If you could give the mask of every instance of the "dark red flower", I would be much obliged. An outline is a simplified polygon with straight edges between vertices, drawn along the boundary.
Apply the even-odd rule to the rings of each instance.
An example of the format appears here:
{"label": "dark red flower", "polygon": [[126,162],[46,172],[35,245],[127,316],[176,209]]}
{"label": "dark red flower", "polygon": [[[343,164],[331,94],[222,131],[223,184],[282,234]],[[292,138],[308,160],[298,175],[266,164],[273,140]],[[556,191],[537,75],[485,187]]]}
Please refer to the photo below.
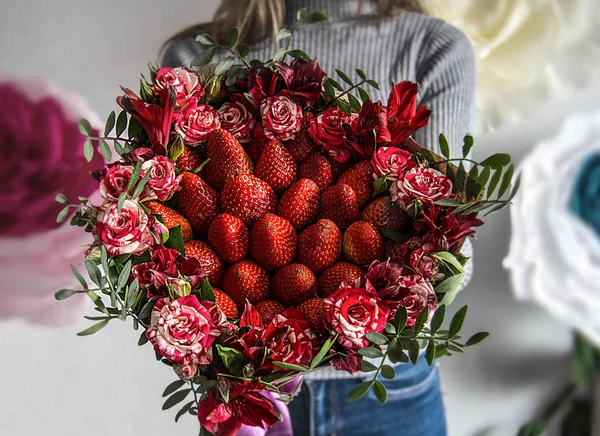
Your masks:
{"label": "dark red flower", "polygon": [[397,289],[399,280],[402,273],[402,266],[396,263],[388,261],[383,262],[375,260],[371,263],[366,275],[366,279],[375,289],[380,298],[385,299],[387,294],[395,292]]}
{"label": "dark red flower", "polygon": [[139,161],[144,162],[150,160],[155,157],[155,152],[150,148],[142,147],[134,150],[128,153],[124,157],[124,162],[131,165],[135,165]]}
{"label": "dark red flower", "polygon": [[349,160],[351,156],[351,149],[346,140],[346,129],[343,127],[350,124],[352,117],[344,113],[337,107],[330,107],[318,116],[312,119],[308,130],[314,141],[327,151],[332,158],[339,162],[345,162]]}
{"label": "dark red flower", "polygon": [[211,391],[206,399],[199,404],[198,417],[202,426],[214,434],[220,436],[235,436],[242,425],[257,427],[271,426],[280,420],[280,414],[275,404],[261,394],[264,386],[257,380],[250,382],[239,382],[219,377],[217,388]]}
{"label": "dark red flower", "polygon": [[427,124],[432,111],[421,105],[417,111],[416,101],[419,88],[418,84],[408,81],[404,81],[392,86],[388,101],[387,110],[387,119],[391,144],[393,146],[398,146],[412,135],[413,133]]}
{"label": "dark red flower", "polygon": [[346,371],[352,374],[362,369],[362,356],[358,354],[356,350],[349,348],[340,347],[339,346],[340,350],[331,349],[330,353],[342,353],[342,355],[329,360],[330,365],[336,369],[342,371]]}
{"label": "dark red flower", "polygon": [[387,144],[392,140],[388,129],[386,111],[384,107],[379,103],[373,103],[370,99],[365,101],[357,117],[352,120],[349,129],[355,140],[349,139],[348,141],[352,148],[351,153],[359,159],[371,159],[377,144]]}
{"label": "dark red flower", "polygon": [[414,227],[416,231],[424,235],[430,241],[437,241],[441,246],[445,246],[447,250],[452,251],[453,246],[462,238],[475,235],[475,227],[481,226],[483,222],[477,218],[477,213],[467,214],[469,215],[453,214],[452,209],[429,204],[421,213],[421,217],[414,222]]}
{"label": "dark red flower", "polygon": [[286,89],[281,91],[282,94],[287,96],[303,107],[312,106],[320,96],[324,82],[327,74],[320,68],[316,59],[311,61],[298,58],[289,65],[277,62],[276,66],[286,85]]}
{"label": "dark red flower", "polygon": [[267,68],[253,69],[247,79],[237,78],[237,84],[240,89],[245,95],[253,110],[253,114],[257,117],[262,102],[265,98],[275,96],[277,89],[277,76],[271,69]]}

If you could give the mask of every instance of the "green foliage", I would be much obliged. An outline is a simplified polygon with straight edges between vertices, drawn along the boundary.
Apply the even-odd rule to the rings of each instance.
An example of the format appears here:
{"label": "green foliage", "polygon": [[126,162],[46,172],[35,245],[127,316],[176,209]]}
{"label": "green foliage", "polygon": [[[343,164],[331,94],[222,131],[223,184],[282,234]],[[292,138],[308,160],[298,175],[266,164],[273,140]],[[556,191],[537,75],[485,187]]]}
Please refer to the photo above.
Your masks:
{"label": "green foliage", "polygon": [[169,236],[167,240],[163,245],[168,248],[172,248],[177,250],[183,255],[185,255],[185,249],[184,242],[182,234],[181,225],[169,229]]}
{"label": "green foliage", "polygon": [[218,355],[222,358],[223,363],[230,373],[237,376],[241,375],[243,364],[244,366],[244,358],[241,352],[231,348],[217,344],[216,347]]}

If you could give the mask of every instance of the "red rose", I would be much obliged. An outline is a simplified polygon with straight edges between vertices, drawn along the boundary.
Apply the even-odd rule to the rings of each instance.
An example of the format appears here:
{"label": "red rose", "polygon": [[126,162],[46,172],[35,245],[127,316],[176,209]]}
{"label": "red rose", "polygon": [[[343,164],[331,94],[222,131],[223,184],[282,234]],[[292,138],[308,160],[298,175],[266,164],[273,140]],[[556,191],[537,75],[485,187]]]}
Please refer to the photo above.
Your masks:
{"label": "red rose", "polygon": [[233,102],[223,104],[218,111],[220,118],[221,128],[228,131],[242,143],[251,141],[249,135],[257,120],[254,117],[241,102],[233,101]]}
{"label": "red rose", "polygon": [[212,362],[212,345],[216,338],[221,334],[218,326],[222,319],[221,314],[215,303],[208,301],[199,302],[196,296],[190,295],[174,300],[167,298],[158,300],[152,311],[150,324],[146,333],[147,338],[153,345],[156,352],[170,361],[181,365],[196,364],[206,365]]}
{"label": "red rose", "polygon": [[276,139],[283,141],[294,137],[294,134],[300,130],[303,120],[303,116],[301,107],[285,96],[278,96],[264,99],[260,108],[265,135],[270,139]]}
{"label": "red rose", "polygon": [[373,155],[371,162],[376,176],[378,177],[387,176],[388,181],[396,181],[403,178],[406,172],[410,170],[416,166],[416,162],[412,159],[412,155],[410,152],[397,147],[379,147]]}
{"label": "red rose", "polygon": [[317,117],[312,119],[308,130],[314,141],[328,151],[331,156],[336,160],[340,162],[346,162],[351,156],[350,151],[346,142],[346,131],[342,125],[351,123],[352,117],[346,114],[336,107],[330,107]]}
{"label": "red rose", "polygon": [[432,111],[423,106],[416,110],[416,101],[419,87],[418,84],[408,81],[404,81],[393,86],[388,100],[387,111],[388,129],[389,127],[391,146],[398,146],[412,135],[416,131],[426,125],[430,116]]}
{"label": "red rose", "polygon": [[451,180],[439,171],[430,168],[416,167],[406,173],[404,178],[396,181],[391,185],[390,192],[393,200],[406,211],[409,207],[409,203],[413,200],[417,199],[424,202],[433,203],[438,200],[451,197],[453,188]]}
{"label": "red rose", "polygon": [[205,400],[199,404],[198,417],[202,426],[214,434],[221,436],[235,436],[238,432],[242,425],[257,427],[272,426],[279,421],[279,412],[274,404],[261,394],[263,386],[257,379],[250,382],[240,382],[219,377],[217,388],[211,391]]}
{"label": "red rose", "polygon": [[108,167],[101,177],[99,191],[103,198],[111,200],[117,200],[121,194],[127,190],[130,178],[133,170],[133,166],[116,164]]}
{"label": "red rose", "polygon": [[148,172],[150,172],[150,176],[146,185],[146,200],[155,199],[162,201],[169,199],[174,193],[180,189],[179,184],[182,176],[177,176],[175,169],[175,163],[164,156],[156,156],[156,157],[143,163],[142,168],[142,177]]}
{"label": "red rose", "polygon": [[204,91],[199,81],[197,73],[187,68],[179,67],[177,68],[163,67],[156,74],[155,83],[152,87],[153,91],[157,93],[172,86],[175,92],[177,108],[182,108],[191,102],[193,97],[200,98],[204,95]]}
{"label": "red rose", "polygon": [[366,334],[372,332],[381,332],[385,328],[389,311],[388,307],[379,299],[373,287],[369,289],[355,288],[354,289],[342,288],[324,300],[324,308],[327,321],[335,332],[339,333],[339,343],[348,348],[363,348],[369,344]]}
{"label": "red rose", "polygon": [[314,347],[318,346],[316,335],[311,331],[309,322],[304,318],[303,314],[291,306],[281,314],[275,316],[264,332],[265,347],[267,350],[266,362],[268,367],[272,361],[283,362],[299,365],[308,365],[312,359]]}
{"label": "red rose", "polygon": [[371,159],[377,144],[390,142],[390,135],[387,124],[386,110],[380,103],[373,103],[370,99],[365,101],[357,117],[354,118],[350,126],[350,131],[354,138],[348,142],[351,145],[353,154],[359,159]]}
{"label": "red rose", "polygon": [[221,127],[219,115],[215,109],[211,106],[206,104],[198,104],[200,105],[191,104],[183,111],[181,115],[175,123],[174,128],[175,132],[180,135],[186,145],[194,147],[204,142],[209,133]]}
{"label": "red rose", "polygon": [[289,66],[282,63],[275,64],[286,85],[286,89],[282,90],[281,94],[290,98],[300,105],[304,107],[312,106],[320,96],[326,78],[326,74],[319,66],[317,60],[308,60],[297,58]]}

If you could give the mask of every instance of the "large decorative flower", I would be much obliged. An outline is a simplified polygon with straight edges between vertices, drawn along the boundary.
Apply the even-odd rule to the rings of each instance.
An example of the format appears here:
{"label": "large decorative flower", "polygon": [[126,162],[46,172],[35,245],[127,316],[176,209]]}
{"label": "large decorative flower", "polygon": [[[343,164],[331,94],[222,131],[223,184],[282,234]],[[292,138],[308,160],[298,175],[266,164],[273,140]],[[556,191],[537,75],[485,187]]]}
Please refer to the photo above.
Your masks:
{"label": "large decorative flower", "polygon": [[326,78],[326,74],[319,66],[317,60],[308,60],[297,58],[289,65],[281,63],[275,64],[286,85],[286,89],[282,90],[281,94],[287,96],[300,105],[304,107],[312,106],[320,96]]}
{"label": "large decorative flower", "polygon": [[390,309],[380,300],[372,286],[365,288],[341,288],[323,301],[327,321],[335,332],[339,333],[339,340],[342,345],[348,348],[361,348],[367,346],[369,342],[366,337],[367,333],[384,331]]}
{"label": "large decorative flower", "polygon": [[390,192],[393,200],[401,207],[405,210],[408,210],[410,201],[417,199],[426,202],[433,203],[438,200],[448,198],[452,195],[453,186],[451,180],[446,176],[440,172],[434,169],[422,167],[417,167],[407,172],[403,179],[397,181],[391,185]]}
{"label": "large decorative flower", "polygon": [[177,119],[174,126],[175,131],[180,135],[186,145],[194,147],[204,142],[207,138],[208,134],[215,130],[220,128],[221,124],[219,116],[216,110],[212,106],[205,104],[189,105],[182,113],[182,116]]}
{"label": "large decorative flower", "polygon": [[103,244],[111,256],[126,254],[141,254],[154,245],[160,242],[162,233],[168,233],[168,229],[163,225],[145,212],[139,204],[131,200],[125,200],[119,212],[117,202],[107,201],[99,209],[97,216],[97,222],[93,232],[97,244]]}
{"label": "large decorative flower", "polygon": [[169,199],[174,193],[180,189],[179,184],[182,176],[177,176],[175,169],[175,163],[164,156],[157,156],[152,159],[145,161],[142,165],[142,173],[144,176],[147,172],[151,172],[145,188],[147,192],[145,200],[155,199],[162,201]]}
{"label": "large decorative flower", "polygon": [[152,88],[156,92],[172,87],[175,91],[176,101],[176,107],[180,109],[192,102],[194,97],[198,99],[204,95],[204,90],[200,84],[198,74],[191,69],[180,67],[176,68],[164,67],[157,71],[155,79],[155,84]]}
{"label": "large decorative flower", "polygon": [[412,159],[412,155],[409,151],[396,147],[380,147],[374,153],[371,161],[374,171],[376,177],[386,176],[388,181],[397,181],[404,178],[405,174],[410,170],[416,167],[416,162]]}
{"label": "large decorative flower", "polygon": [[387,108],[388,128],[390,133],[392,146],[398,146],[407,139],[415,132],[426,125],[432,112],[424,106],[417,107],[416,101],[419,88],[418,84],[408,81],[404,81],[392,86],[391,92],[389,96]]}
{"label": "large decorative flower", "polygon": [[147,338],[153,345],[156,352],[170,361],[181,365],[198,364],[203,365],[210,364],[212,360],[212,345],[220,333],[218,326],[221,319],[221,315],[215,303],[208,301],[199,302],[194,294],[174,300],[167,298],[161,299],[157,301],[152,311],[150,324],[146,333]]}
{"label": "large decorative flower", "polygon": [[278,96],[264,99],[260,108],[265,135],[270,139],[278,139],[282,141],[292,138],[301,128],[303,119],[302,108],[286,96]]}
{"label": "large decorative flower", "polygon": [[588,115],[579,115],[569,118],[559,134],[554,138],[539,144],[521,163],[521,187],[514,200],[511,210],[512,234],[509,254],[504,264],[510,270],[514,292],[520,298],[534,300],[567,325],[577,328],[600,347],[600,234],[598,225],[600,181],[600,112]]}
{"label": "large decorative flower", "polygon": [[346,142],[346,131],[343,125],[351,123],[352,117],[346,114],[336,107],[332,107],[327,109],[317,117],[312,119],[309,128],[309,132],[315,142],[325,149],[336,160],[340,162],[346,162],[351,156],[349,145]]}
{"label": "large decorative flower", "polygon": [[218,111],[220,119],[221,128],[231,133],[241,143],[245,143],[250,141],[250,132],[256,123],[256,118],[247,109],[245,105],[238,101],[224,103]]}

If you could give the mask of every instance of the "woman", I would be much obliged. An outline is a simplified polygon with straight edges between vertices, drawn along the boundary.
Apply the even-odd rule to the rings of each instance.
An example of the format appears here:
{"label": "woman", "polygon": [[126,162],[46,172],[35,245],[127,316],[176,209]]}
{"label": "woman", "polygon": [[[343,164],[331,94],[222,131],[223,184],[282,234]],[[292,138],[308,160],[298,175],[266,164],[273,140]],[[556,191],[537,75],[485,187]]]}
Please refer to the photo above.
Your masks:
{"label": "woman", "polygon": [[[297,10],[304,8],[325,13],[328,17],[328,24],[300,25],[294,34],[292,45],[318,58],[325,72],[337,68],[352,74],[357,66],[380,84],[381,91],[370,93],[374,99],[382,99],[389,94],[392,81],[411,80],[421,84],[420,102],[434,111],[429,124],[415,135],[416,141],[434,150],[439,149],[438,136],[442,131],[448,138],[454,155],[460,155],[463,135],[471,128],[475,98],[475,61],[470,43],[460,31],[446,23],[423,14],[416,1],[388,0],[371,1],[353,0],[224,0],[212,23],[194,26],[181,32],[166,43],[162,64],[166,66],[188,66],[203,50],[194,37],[204,31],[221,38],[231,27],[238,26],[243,41],[252,45],[251,58],[270,59],[274,51],[273,36],[282,27],[292,28]],[[304,388],[289,406],[295,435],[390,435],[439,436],[447,434],[437,367],[430,368],[422,357],[417,365],[397,365],[395,381],[381,380],[388,387],[389,399],[385,405],[380,405],[371,392],[353,404],[346,401],[347,394],[367,376],[334,371],[332,367],[306,377]],[[470,245],[466,244],[463,253],[470,257]]]}

